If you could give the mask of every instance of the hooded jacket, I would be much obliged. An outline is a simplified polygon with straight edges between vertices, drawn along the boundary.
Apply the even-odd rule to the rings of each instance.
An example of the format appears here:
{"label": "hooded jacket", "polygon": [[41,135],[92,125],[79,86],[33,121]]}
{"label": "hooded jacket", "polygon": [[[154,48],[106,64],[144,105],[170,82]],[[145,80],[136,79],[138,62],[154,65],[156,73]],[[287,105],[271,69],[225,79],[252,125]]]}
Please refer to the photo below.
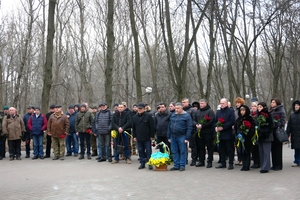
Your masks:
{"label": "hooded jacket", "polygon": [[290,117],[288,123],[286,131],[289,136],[291,136],[291,148],[294,149],[300,149],[300,109],[296,111],[295,108],[295,104],[296,104],[300,105],[300,101],[295,101],[292,106],[293,106],[293,112]]}
{"label": "hooded jacket", "polygon": [[[253,147],[252,142],[252,137],[254,136],[255,130],[255,126],[256,126],[255,122],[253,118],[250,114],[250,110],[248,106],[244,105],[241,105],[239,108],[237,121],[236,119],[234,127],[235,127],[235,134],[237,137],[240,133],[242,135],[245,141],[244,140],[245,151],[248,152],[252,152]],[[250,122],[251,126],[249,129],[250,130],[246,133],[241,130],[241,127],[245,121],[246,121]],[[241,108],[244,108],[246,112],[245,113],[242,117],[241,112]]]}

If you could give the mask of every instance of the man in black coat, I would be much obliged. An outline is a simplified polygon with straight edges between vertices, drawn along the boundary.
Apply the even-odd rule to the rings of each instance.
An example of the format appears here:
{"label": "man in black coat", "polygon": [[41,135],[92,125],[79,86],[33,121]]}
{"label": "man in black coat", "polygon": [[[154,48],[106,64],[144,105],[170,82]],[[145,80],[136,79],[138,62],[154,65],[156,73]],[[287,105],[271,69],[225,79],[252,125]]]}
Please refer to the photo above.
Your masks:
{"label": "man in black coat", "polygon": [[167,137],[168,126],[170,121],[171,113],[168,111],[165,103],[160,103],[159,108],[160,108],[158,113],[155,116],[155,128],[157,136],[157,143],[164,142],[170,149],[170,144]]}
{"label": "man in black coat", "polygon": [[[205,165],[205,159],[206,151],[205,146],[207,149],[208,155],[208,159],[207,168],[211,168],[212,166],[214,147],[213,140],[214,142],[214,125],[215,115],[213,111],[206,100],[201,98],[200,103],[200,109],[194,112],[193,120],[193,124],[196,128],[196,135],[194,136],[196,139],[196,144],[200,157],[199,162],[196,166],[196,167],[200,167]],[[193,161],[192,162],[196,161],[196,157],[192,157]],[[200,131],[199,135],[198,131]]]}
{"label": "man in black coat", "polygon": [[[145,104],[143,103],[139,103],[138,106],[138,112],[133,118],[133,135],[134,141],[137,141],[139,157],[140,157],[140,165],[138,169],[142,169],[145,168],[145,164],[150,158],[152,151],[151,146],[151,142],[154,138],[154,132],[155,128],[154,121],[151,114],[146,112],[145,111]],[[149,166],[149,169],[152,169],[152,166]]]}
{"label": "man in black coat", "polygon": [[[46,150],[44,158],[50,158],[50,153],[51,155],[50,149],[51,151],[51,145],[52,141],[51,136],[50,137],[47,133],[46,138]],[[46,115],[47,121],[49,120],[50,116],[54,113],[55,105],[50,105],[49,110],[49,111]]]}

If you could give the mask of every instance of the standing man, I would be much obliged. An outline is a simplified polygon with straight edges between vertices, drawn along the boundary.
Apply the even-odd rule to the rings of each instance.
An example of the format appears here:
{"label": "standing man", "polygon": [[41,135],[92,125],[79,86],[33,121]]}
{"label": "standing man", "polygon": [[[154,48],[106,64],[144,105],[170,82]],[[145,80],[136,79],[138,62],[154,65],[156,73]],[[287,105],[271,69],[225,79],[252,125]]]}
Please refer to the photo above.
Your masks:
{"label": "standing man", "polygon": [[41,158],[39,159],[44,159],[43,144],[44,132],[47,128],[47,121],[46,117],[42,114],[41,115],[40,107],[35,107],[35,113],[29,118],[28,123],[28,127],[32,135],[33,139],[34,150],[33,154],[34,154],[33,160],[36,159]]}
{"label": "standing man", "polygon": [[127,164],[131,164],[130,153],[128,145],[129,143],[125,141],[128,141],[128,137],[130,136],[123,132],[131,129],[132,125],[131,114],[130,112],[125,111],[125,107],[123,104],[119,104],[118,109],[119,110],[115,112],[112,119],[112,129],[118,131],[117,138],[114,139],[114,159],[112,163],[113,164],[118,163],[119,161],[119,154],[117,150],[117,145],[121,144],[122,141],[124,141],[123,143],[124,143],[124,151],[126,162]]}
{"label": "standing man", "polygon": [[175,102],[171,102],[169,105],[169,110],[171,113],[171,114],[175,113]]}
{"label": "standing man", "polygon": [[2,123],[4,118],[8,113],[9,108],[8,106],[4,106],[3,108],[3,112],[0,112],[0,160],[1,160],[6,157],[5,156],[6,150],[5,152],[6,146],[6,141],[7,135],[4,134],[2,130]]}
{"label": "standing man", "polygon": [[91,159],[90,145],[90,136],[92,133],[93,120],[94,120],[92,113],[87,110],[87,108],[86,104],[82,104],[80,107],[80,111],[77,113],[76,118],[75,128],[76,130],[76,135],[79,135],[80,141],[80,154],[79,160],[84,159],[85,150],[84,146],[84,142],[86,142],[87,152],[87,158],[90,159]]}
{"label": "standing man", "polygon": [[193,125],[191,116],[187,112],[183,110],[183,107],[181,103],[176,103],[175,106],[175,114],[172,115],[170,121],[168,129],[168,139],[171,144],[172,153],[173,155],[174,167],[169,170],[173,171],[175,170],[184,171],[185,169],[186,162],[187,156],[187,144],[192,132]]}
{"label": "standing man", "polygon": [[[95,134],[91,134],[91,142],[90,140],[91,144],[92,152],[92,156],[96,156],[98,155],[97,152],[97,136],[94,135],[97,133],[93,132]],[[92,109],[92,113],[94,118],[97,112],[98,112],[98,108],[97,106],[93,106]]]}
{"label": "standing man", "polygon": [[10,107],[9,110],[9,114],[3,118],[2,129],[4,136],[5,134],[8,138],[8,142],[9,150],[10,161],[14,160],[15,157],[17,161],[18,160],[21,160],[21,140],[22,132],[26,131],[25,127],[24,122],[14,107]]}
{"label": "standing man", "polygon": [[26,140],[26,144],[25,146],[26,150],[26,154],[25,158],[29,158],[30,156],[30,147],[31,135],[30,131],[28,127],[28,121],[30,117],[34,112],[34,106],[31,106],[31,105],[27,107],[27,112],[28,110],[27,114],[25,114],[23,118],[24,124],[26,128],[25,136]]}
{"label": "standing man", "polygon": [[54,153],[54,157],[53,160],[64,160],[65,150],[65,138],[66,136],[69,132],[69,122],[67,116],[62,112],[61,105],[56,105],[54,111],[54,112],[50,117],[48,121],[47,128],[47,134],[51,136],[52,137],[52,141]]}
{"label": "standing man", "polygon": [[[138,112],[133,118],[133,135],[134,141],[137,141],[138,150],[140,161],[140,165],[138,169],[142,169],[145,168],[145,164],[150,158],[152,151],[151,146],[151,142],[154,138],[154,134],[155,128],[154,121],[152,117],[151,113],[147,113],[145,109],[145,104],[143,103],[139,103],[138,106]],[[153,169],[151,165],[150,164],[149,169]]]}
{"label": "standing man", "polygon": [[66,114],[68,118],[70,126],[68,135],[66,137],[66,142],[67,152],[66,156],[71,156],[73,151],[74,154],[74,157],[77,157],[78,155],[79,146],[78,145],[78,137],[76,134],[75,124],[76,120],[76,114],[77,114],[74,109],[74,107],[75,106],[71,105],[68,107],[68,111]]}
{"label": "standing man", "polygon": [[[193,123],[197,130],[197,132],[195,136],[196,138],[196,144],[198,152],[200,156],[200,158],[199,163],[195,165],[198,167],[205,166],[205,162],[206,148],[207,148],[208,155],[208,159],[207,168],[211,168],[212,166],[213,155],[214,149],[214,126],[215,114],[205,99],[201,99],[199,105],[200,103],[200,109],[194,112],[194,114]],[[194,157],[192,162],[196,162],[196,157],[195,159]],[[204,121],[202,123],[198,123],[202,121]],[[199,135],[198,133],[199,130]]]}
{"label": "standing man", "polygon": [[168,140],[167,133],[171,115],[172,115],[167,109],[167,107],[165,103],[160,103],[159,107],[159,111],[155,116],[155,123],[157,138],[157,143],[164,142],[170,149],[170,144]]}
{"label": "standing man", "polygon": [[[132,138],[132,148],[131,155],[138,155],[137,151],[137,147],[136,140],[135,142]],[[132,120],[134,115],[136,115],[138,111],[138,108],[137,104],[134,104],[132,108],[131,117],[131,122]]]}
{"label": "standing man", "polygon": [[98,162],[102,162],[107,160],[107,158],[109,162],[112,162],[111,149],[111,136],[110,132],[112,128],[112,122],[111,117],[112,115],[110,110],[108,107],[106,102],[104,102],[99,105],[101,109],[95,116],[94,121],[95,131],[96,131],[94,135],[98,137],[98,141],[100,141],[100,146],[101,150],[99,153],[99,157]]}
{"label": "standing man", "polygon": [[[51,147],[52,139],[51,135],[48,135],[47,133],[46,138],[46,152],[44,158],[50,158],[51,151]],[[46,114],[47,123],[49,120],[50,116],[54,113],[55,107],[55,105],[50,105],[49,110],[50,108],[49,113]]]}
{"label": "standing man", "polygon": [[217,123],[221,117],[224,122],[222,126],[215,127],[215,132],[220,133],[219,140],[220,140],[219,147],[220,158],[221,164],[215,168],[226,168],[226,156],[230,157],[229,158],[229,165],[228,170],[232,170],[233,168],[234,152],[234,142],[232,132],[232,126],[233,126],[235,122],[235,118],[234,111],[228,107],[228,99],[224,98],[220,100],[220,103],[221,109],[217,111],[216,116],[215,122]]}

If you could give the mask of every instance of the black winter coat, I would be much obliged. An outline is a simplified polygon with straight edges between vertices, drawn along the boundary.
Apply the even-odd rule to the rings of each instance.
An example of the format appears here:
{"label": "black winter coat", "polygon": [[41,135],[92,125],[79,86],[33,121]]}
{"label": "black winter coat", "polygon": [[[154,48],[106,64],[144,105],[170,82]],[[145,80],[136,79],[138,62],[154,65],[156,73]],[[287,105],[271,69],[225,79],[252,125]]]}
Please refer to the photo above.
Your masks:
{"label": "black winter coat", "polygon": [[[268,112],[267,108],[264,108],[262,111],[257,113],[257,117],[258,116],[256,120],[257,120],[258,129],[259,141],[265,142],[269,142],[274,140],[273,134],[273,118],[272,114]],[[264,113],[268,114],[268,117],[266,119],[267,125],[262,125],[264,126],[259,125],[258,119],[259,117],[262,113]]]}
{"label": "black winter coat", "polygon": [[203,124],[202,123],[201,135],[209,136],[214,137],[214,133],[215,121],[214,123],[215,118],[215,114],[214,112],[208,104],[206,107],[200,109],[193,112],[193,125],[196,131],[197,131],[196,124],[199,124],[199,121],[203,119],[206,115],[210,118],[210,120]]}
{"label": "black winter coat", "polygon": [[289,119],[286,132],[287,132],[287,134],[291,136],[291,148],[294,149],[300,149],[300,110],[296,111],[294,109],[294,104],[296,103],[293,103],[293,111],[294,111],[291,115]]}
{"label": "black winter coat", "polygon": [[157,134],[157,136],[162,137],[167,137],[167,133],[170,120],[170,118],[172,114],[170,112],[166,111],[167,112],[163,113],[158,112],[155,116],[155,130]]}
{"label": "black winter coat", "polygon": [[133,133],[133,137],[137,139],[137,141],[141,141],[143,142],[148,141],[151,139],[149,138],[154,138],[154,133],[155,127],[153,118],[151,114],[152,113],[143,112],[145,113],[140,114],[136,114],[133,118],[133,127],[132,129]]}
{"label": "black winter coat", "polygon": [[132,121],[131,114],[132,116],[131,112],[128,112],[124,110],[123,113],[120,114],[120,112],[116,111],[113,116],[112,123],[112,127],[114,130],[118,130],[119,126],[120,127],[124,130],[130,130],[132,126]]}
{"label": "black winter coat", "polygon": [[[255,132],[255,125],[256,127],[255,121],[251,115],[250,117],[250,108],[245,105],[241,105],[238,112],[238,117],[236,121],[234,126],[235,128],[235,134],[237,137],[239,133],[240,134],[243,136],[244,140],[245,152],[252,152],[253,149],[252,138],[254,136]],[[246,135],[244,132],[242,132],[240,128],[244,121],[248,121],[251,123],[251,127]],[[246,112],[244,116],[241,115],[240,110],[241,108],[245,108]]]}

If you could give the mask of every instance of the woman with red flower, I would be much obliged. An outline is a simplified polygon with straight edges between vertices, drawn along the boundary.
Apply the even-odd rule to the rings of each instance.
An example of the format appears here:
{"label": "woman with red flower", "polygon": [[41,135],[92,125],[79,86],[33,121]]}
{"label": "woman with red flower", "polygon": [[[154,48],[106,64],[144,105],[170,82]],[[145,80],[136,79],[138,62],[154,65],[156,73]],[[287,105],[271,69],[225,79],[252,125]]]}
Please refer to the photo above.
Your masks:
{"label": "woman with red flower", "polygon": [[258,111],[257,123],[258,127],[258,136],[259,134],[258,145],[259,149],[261,173],[265,173],[269,172],[270,168],[270,160],[271,144],[273,140],[272,127],[273,129],[273,121],[272,116],[268,111],[267,104],[264,102],[260,102],[257,107]]}
{"label": "woman with red flower", "polygon": [[[260,168],[260,164],[259,149],[257,144],[255,141],[255,146],[254,144],[252,154],[253,166],[252,164],[251,168]],[[257,116],[257,112],[258,102],[252,102],[251,105],[251,115],[254,119],[256,122]]]}
{"label": "woman with red flower", "polygon": [[274,121],[273,132],[274,142],[273,140],[271,148],[272,158],[272,167],[271,169],[275,171],[282,170],[283,165],[282,156],[282,142],[281,142],[277,139],[276,132],[276,131],[278,127],[283,128],[285,127],[286,121],[286,113],[280,100],[276,98],[275,98],[271,100],[271,108],[270,112],[273,116]]}
{"label": "woman with red flower", "polygon": [[250,116],[250,111],[249,107],[245,105],[241,105],[239,108],[238,115],[239,116],[236,121],[234,126],[235,128],[235,132],[237,139],[237,150],[240,154],[242,162],[242,166],[241,171],[249,171],[250,169],[250,154],[252,151],[253,147],[252,142],[252,138],[254,134],[255,123],[254,119]]}

